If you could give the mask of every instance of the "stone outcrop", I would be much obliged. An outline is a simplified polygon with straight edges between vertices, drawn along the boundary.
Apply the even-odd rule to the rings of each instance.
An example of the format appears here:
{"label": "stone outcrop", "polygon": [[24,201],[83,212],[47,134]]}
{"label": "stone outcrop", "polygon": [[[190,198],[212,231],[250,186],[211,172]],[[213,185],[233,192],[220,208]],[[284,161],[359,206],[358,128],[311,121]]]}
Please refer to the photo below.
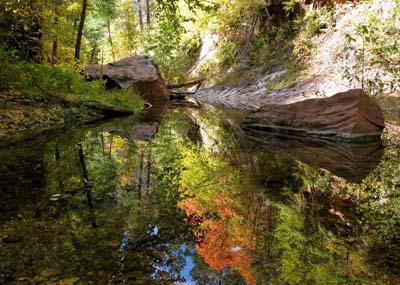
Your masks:
{"label": "stone outcrop", "polygon": [[286,105],[264,105],[256,111],[251,114],[243,124],[244,130],[251,130],[260,132],[281,133],[304,137],[322,137],[326,139],[336,140],[357,141],[367,141],[380,139],[383,130],[385,126],[383,117],[379,108],[361,89],[353,89],[346,92],[336,94],[331,97],[323,98],[310,99]]}
{"label": "stone outcrop", "polygon": [[133,88],[139,91],[150,103],[156,99],[165,101],[169,99],[169,92],[166,85],[163,80],[157,67],[150,57],[141,55],[139,56],[135,56],[122,59],[116,62],[103,65],[93,64],[86,67],[83,71],[84,75],[90,80],[100,80],[98,79],[106,80],[106,85],[108,89],[117,88]]}

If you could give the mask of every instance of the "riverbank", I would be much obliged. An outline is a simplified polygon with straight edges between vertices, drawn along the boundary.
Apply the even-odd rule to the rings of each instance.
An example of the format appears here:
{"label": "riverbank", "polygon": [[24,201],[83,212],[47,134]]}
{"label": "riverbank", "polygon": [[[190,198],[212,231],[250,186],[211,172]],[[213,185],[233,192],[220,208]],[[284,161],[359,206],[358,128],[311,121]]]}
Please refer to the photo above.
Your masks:
{"label": "riverbank", "polygon": [[26,133],[39,132],[55,127],[66,126],[73,126],[85,123],[93,122],[108,118],[125,116],[133,114],[135,110],[127,108],[95,101],[81,101],[44,95],[37,95],[33,96],[28,94],[12,91],[2,91],[0,95],[0,139],[15,137],[23,138]]}
{"label": "riverbank", "polygon": [[22,63],[6,62],[0,58],[3,67],[0,71],[0,139],[17,136],[22,138],[24,132],[33,133],[59,126],[68,127],[109,118],[124,116],[139,112],[143,108],[145,101],[141,96],[141,92],[131,87],[109,90],[102,79],[88,81],[74,69],[29,63]]}

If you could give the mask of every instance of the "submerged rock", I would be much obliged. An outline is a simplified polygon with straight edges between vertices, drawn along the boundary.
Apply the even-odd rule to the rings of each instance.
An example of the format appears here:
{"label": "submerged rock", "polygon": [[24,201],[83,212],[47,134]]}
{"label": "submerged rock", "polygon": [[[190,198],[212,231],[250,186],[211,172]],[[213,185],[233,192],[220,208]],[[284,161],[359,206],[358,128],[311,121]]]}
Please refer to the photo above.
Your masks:
{"label": "submerged rock", "polygon": [[353,89],[346,92],[339,93],[331,97],[310,99],[286,105],[265,105],[253,112],[243,124],[244,129],[250,129],[264,132],[289,134],[302,137],[322,137],[326,139],[336,140],[357,141],[364,141],[379,140],[385,126],[384,119],[378,106],[360,89]]}
{"label": "submerged rock", "polygon": [[132,88],[137,89],[148,101],[155,98],[165,100],[169,100],[169,93],[157,67],[150,57],[141,55],[122,59],[116,62],[103,65],[97,64],[93,64],[86,67],[83,72],[89,80],[96,80],[101,79],[106,81],[107,88]]}

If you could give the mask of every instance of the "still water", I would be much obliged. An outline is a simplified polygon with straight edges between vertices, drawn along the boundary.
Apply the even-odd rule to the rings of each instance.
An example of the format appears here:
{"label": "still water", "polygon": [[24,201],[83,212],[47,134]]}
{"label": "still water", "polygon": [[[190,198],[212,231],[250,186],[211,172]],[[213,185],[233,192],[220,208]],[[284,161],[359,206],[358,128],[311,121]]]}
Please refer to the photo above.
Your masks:
{"label": "still water", "polygon": [[23,143],[2,144],[0,155],[0,284],[330,284],[400,284],[400,198],[398,194],[400,178],[400,148],[393,144],[385,147],[378,143],[363,145],[336,144],[317,141],[304,141],[253,133],[245,133],[239,128],[244,114],[205,106],[201,109],[181,108],[168,110],[164,118],[134,117],[68,130],[57,130],[31,138]]}

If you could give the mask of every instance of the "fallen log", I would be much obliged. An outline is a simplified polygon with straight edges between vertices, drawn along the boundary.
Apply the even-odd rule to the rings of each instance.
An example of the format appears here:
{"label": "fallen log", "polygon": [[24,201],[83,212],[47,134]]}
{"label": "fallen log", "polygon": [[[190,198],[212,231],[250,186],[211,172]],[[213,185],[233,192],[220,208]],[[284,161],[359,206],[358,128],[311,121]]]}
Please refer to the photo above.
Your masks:
{"label": "fallen log", "polygon": [[203,79],[196,79],[198,80],[194,80],[182,83],[171,84],[167,84],[167,89],[173,89],[187,87],[191,87],[196,85],[200,85],[203,81]]}
{"label": "fallen log", "polygon": [[173,100],[183,100],[187,97],[186,96],[194,95],[197,91],[193,92],[171,92],[170,95],[170,99]]}

